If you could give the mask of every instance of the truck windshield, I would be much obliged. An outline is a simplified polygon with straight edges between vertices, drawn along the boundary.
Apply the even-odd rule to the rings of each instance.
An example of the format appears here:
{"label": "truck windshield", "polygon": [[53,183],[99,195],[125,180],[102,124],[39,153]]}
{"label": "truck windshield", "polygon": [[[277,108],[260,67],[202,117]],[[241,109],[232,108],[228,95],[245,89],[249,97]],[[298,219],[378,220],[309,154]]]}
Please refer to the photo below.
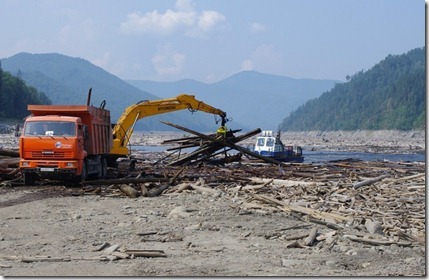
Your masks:
{"label": "truck windshield", "polygon": [[48,121],[50,122],[44,121],[33,121],[25,123],[24,134],[26,136],[45,136],[43,135],[50,136],[76,136],[76,128],[75,123],[71,122],[56,122]]}

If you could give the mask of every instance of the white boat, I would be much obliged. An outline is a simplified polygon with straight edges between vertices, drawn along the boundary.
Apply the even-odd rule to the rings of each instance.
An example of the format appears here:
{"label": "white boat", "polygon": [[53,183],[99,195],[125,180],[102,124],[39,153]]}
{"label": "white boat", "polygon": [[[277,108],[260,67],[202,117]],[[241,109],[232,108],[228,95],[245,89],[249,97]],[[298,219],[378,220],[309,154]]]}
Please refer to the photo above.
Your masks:
{"label": "white boat", "polygon": [[278,131],[277,135],[273,137],[273,132],[269,130],[266,130],[261,132],[260,136],[257,137],[255,145],[253,150],[254,152],[267,157],[272,158],[278,161],[285,162],[303,162],[304,158],[302,152],[302,148],[299,146],[288,146],[283,144],[280,138],[280,131]]}

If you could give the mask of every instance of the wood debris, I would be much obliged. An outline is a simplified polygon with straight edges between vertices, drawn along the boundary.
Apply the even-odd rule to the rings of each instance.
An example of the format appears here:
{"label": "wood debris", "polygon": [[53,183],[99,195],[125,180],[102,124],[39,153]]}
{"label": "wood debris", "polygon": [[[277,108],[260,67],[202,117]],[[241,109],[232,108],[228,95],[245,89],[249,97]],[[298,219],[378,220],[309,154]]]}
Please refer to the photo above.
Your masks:
{"label": "wood debris", "polygon": [[[417,243],[424,244],[426,218],[425,213],[426,192],[425,183],[425,162],[362,161],[354,159],[333,161],[321,164],[293,163],[281,163],[274,161],[255,162],[246,157],[241,157],[239,162],[225,160],[216,165],[211,162],[219,154],[227,154],[228,149],[236,149],[244,155],[253,155],[235,143],[258,132],[256,130],[239,137],[220,139],[213,135],[206,135],[191,131],[196,136],[172,140],[181,147],[199,147],[195,151],[165,162],[165,154],[156,155],[151,159],[135,159],[135,170],[125,178],[109,178],[84,182],[79,191],[69,190],[74,195],[125,196],[133,197],[146,196],[151,197],[165,194],[194,191],[215,196],[223,196],[241,200],[242,209],[258,211],[284,211],[314,225],[312,231],[298,239],[306,239],[299,243],[292,239],[284,238],[284,240],[293,240],[289,247],[317,246],[317,242],[326,242],[326,248],[332,247],[332,240],[328,243],[322,236],[324,229],[342,232],[342,237],[352,241],[373,245],[387,245],[410,246]],[[16,164],[16,158],[4,155],[0,160],[0,183],[7,183],[13,186],[19,183],[21,176]],[[369,238],[350,233],[350,231],[372,234],[377,238]],[[147,255],[150,253],[128,252],[121,252],[127,254],[135,254]],[[371,231],[368,225],[373,222]],[[155,255],[163,253],[151,252]]]}

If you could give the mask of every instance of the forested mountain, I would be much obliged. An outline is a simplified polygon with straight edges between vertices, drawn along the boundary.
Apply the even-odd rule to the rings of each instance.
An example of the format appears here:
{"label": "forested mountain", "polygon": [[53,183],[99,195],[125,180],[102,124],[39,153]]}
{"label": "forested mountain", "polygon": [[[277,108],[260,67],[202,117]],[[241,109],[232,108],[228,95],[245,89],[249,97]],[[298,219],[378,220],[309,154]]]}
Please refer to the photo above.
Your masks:
{"label": "forested mountain", "polygon": [[[9,58],[5,58],[1,60],[4,69],[15,75],[19,72],[23,79],[28,84],[45,93],[52,100],[52,104],[73,104],[78,105],[87,103],[87,95],[89,88],[92,88],[91,104],[95,106],[99,106],[103,100],[106,100],[106,109],[111,111],[112,122],[116,122],[127,107],[143,100],[155,100],[161,98],[145,91],[140,90],[126,82],[84,59],[71,57],[60,54],[38,54],[20,53]],[[211,131],[217,128],[212,116],[205,115],[199,116],[200,112],[196,112],[199,117],[197,117],[186,110],[183,111],[148,117],[136,123],[135,130],[171,130],[171,128],[158,121],[163,120],[187,126],[187,127],[202,131]]]}
{"label": "forested mountain", "polygon": [[208,84],[188,79],[168,83],[140,80],[129,80],[130,83],[141,89],[163,97],[170,96],[177,93],[178,88],[182,92],[193,94],[200,97],[204,101],[221,109],[227,112],[228,116],[232,117],[234,126],[237,122],[245,124],[247,128],[254,129],[259,127],[264,130],[269,129],[275,130],[286,114],[291,112],[310,99],[320,96],[324,92],[333,88],[337,81],[331,80],[303,79],[296,79],[283,76],[267,74],[254,71],[242,71],[216,83]]}
{"label": "forested mountain", "polygon": [[10,73],[3,71],[0,62],[0,119],[13,119],[21,121],[24,118],[29,115],[27,108],[27,104],[50,104],[51,102],[47,96],[43,93],[38,91],[33,87],[27,86],[25,82],[18,77],[13,77]]}
{"label": "forested mountain", "polygon": [[308,101],[283,120],[279,126],[279,130],[286,131],[331,130],[351,130],[366,129],[371,130],[392,129],[407,130],[425,128],[426,85],[425,60],[425,48],[418,48],[401,55],[390,55],[366,72],[361,71],[351,77],[348,82],[339,84],[329,91],[324,93],[319,97]]}

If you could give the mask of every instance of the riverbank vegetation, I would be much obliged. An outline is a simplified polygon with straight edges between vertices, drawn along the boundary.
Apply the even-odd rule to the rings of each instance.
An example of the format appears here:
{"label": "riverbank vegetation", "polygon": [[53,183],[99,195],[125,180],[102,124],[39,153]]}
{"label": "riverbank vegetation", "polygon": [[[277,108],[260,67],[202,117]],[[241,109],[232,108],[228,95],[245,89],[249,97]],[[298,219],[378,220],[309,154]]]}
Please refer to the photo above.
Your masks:
{"label": "riverbank vegetation", "polygon": [[279,129],[283,131],[338,130],[356,130],[360,129],[377,130],[401,130],[422,129],[425,125],[425,102],[426,90],[425,67],[425,48],[418,48],[401,55],[389,55],[382,61],[366,72],[361,71],[349,78],[349,82],[338,84],[331,90],[314,99],[310,100],[293,112],[279,124]]}
{"label": "riverbank vegetation", "polygon": [[47,96],[43,93],[38,91],[33,87],[27,86],[23,80],[19,77],[12,76],[9,72],[3,71],[0,63],[0,119],[14,119],[18,120],[22,119],[28,115],[27,104],[51,104],[51,102]]}

